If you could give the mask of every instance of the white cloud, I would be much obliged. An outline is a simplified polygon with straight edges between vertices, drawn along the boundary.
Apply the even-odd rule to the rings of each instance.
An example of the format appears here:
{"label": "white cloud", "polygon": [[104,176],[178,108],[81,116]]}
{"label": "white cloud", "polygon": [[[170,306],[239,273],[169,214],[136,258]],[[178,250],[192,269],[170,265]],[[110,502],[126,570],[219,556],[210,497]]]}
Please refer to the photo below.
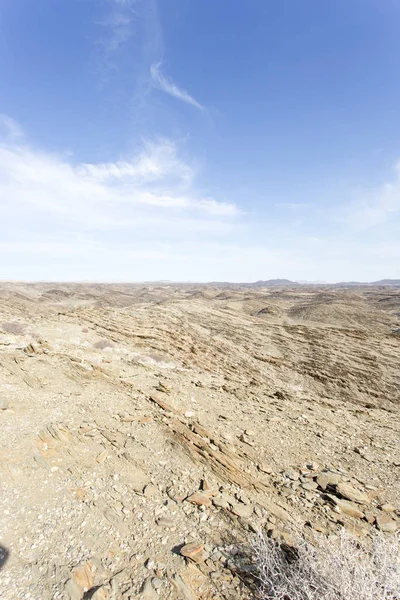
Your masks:
{"label": "white cloud", "polygon": [[97,164],[83,164],[78,167],[77,171],[80,175],[104,182],[114,180],[134,180],[144,182],[149,182],[172,176],[188,184],[191,182],[194,176],[194,169],[188,164],[183,161],[177,156],[176,145],[170,141],[164,139],[156,143],[147,142],[143,151],[133,160],[128,160]]}
{"label": "white cloud", "polygon": [[4,114],[0,114],[0,135],[2,134],[7,140],[12,141],[18,140],[24,137],[24,133],[20,126],[14,119],[9,116]]}
{"label": "white cloud", "polygon": [[2,224],[0,248],[0,278],[59,279],[149,279],[161,276],[161,271],[171,267],[176,268],[183,262],[190,269],[188,245],[217,239],[222,240],[241,228],[236,217],[241,213],[233,203],[221,202],[198,191],[195,184],[197,173],[191,164],[180,157],[176,144],[169,140],[145,143],[141,151],[123,160],[104,163],[74,163],[71,158],[38,150],[29,145],[8,139],[0,143],[0,219]]}
{"label": "white cloud", "polygon": [[65,214],[75,221],[79,221],[89,211],[96,213],[96,218],[101,216],[106,220],[118,213],[119,219],[128,211],[131,216],[133,210],[158,208],[169,211],[173,210],[208,215],[234,216],[239,212],[234,204],[219,201],[198,194],[192,183],[194,172],[192,168],[178,157],[176,147],[172,142],[163,140],[159,143],[147,144],[144,151],[126,160],[100,164],[82,164],[74,165],[64,157],[36,151],[25,145],[7,144],[0,146],[0,189],[7,205],[7,199],[13,205],[17,204],[57,214]]}
{"label": "white cloud", "polygon": [[[299,226],[294,225],[292,206],[286,206],[286,214],[273,212],[274,200],[252,217],[248,213],[245,218],[235,204],[211,197],[198,188],[198,170],[182,155],[174,141],[164,139],[145,143],[136,154],[112,162],[92,163],[74,162],[70,156],[41,151],[10,134],[10,127],[5,127],[7,136],[0,146],[0,219],[2,224],[0,246],[0,279],[14,278],[77,280],[150,280],[154,279],[247,281],[280,277],[299,280],[370,280],[399,276],[400,254],[400,178],[374,192],[363,193],[362,201],[325,206],[323,211],[308,211],[306,220]],[[14,124],[17,134],[20,126],[7,118],[1,122]]]}
{"label": "white cloud", "polygon": [[205,107],[201,104],[185,90],[179,87],[174,83],[163,75],[161,71],[161,63],[155,63],[151,65],[150,72],[154,87],[184,102],[193,106],[202,112]]}

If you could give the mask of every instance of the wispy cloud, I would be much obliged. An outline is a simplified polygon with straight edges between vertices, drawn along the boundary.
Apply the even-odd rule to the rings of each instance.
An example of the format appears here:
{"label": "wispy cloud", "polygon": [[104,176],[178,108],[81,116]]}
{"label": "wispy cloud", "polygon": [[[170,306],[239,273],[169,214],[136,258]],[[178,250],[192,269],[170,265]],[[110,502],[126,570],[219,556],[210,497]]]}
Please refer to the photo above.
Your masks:
{"label": "wispy cloud", "polygon": [[[219,201],[198,191],[195,184],[196,170],[179,156],[178,149],[173,141],[164,139],[145,143],[141,151],[123,160],[104,163],[73,163],[70,158],[39,151],[27,145],[9,139],[0,145],[0,196],[4,199],[0,208],[0,214],[7,217],[16,224],[25,211],[50,218],[56,227],[62,223],[56,219],[65,219],[76,228],[99,228],[112,231],[145,222],[150,231],[154,223],[176,230],[176,222],[203,220],[211,226],[214,219],[230,219],[240,213],[233,203]],[[185,234],[185,223],[180,233]]]}
{"label": "wispy cloud", "polygon": [[14,119],[9,116],[4,114],[0,114],[0,134],[2,133],[6,140],[13,141],[20,140],[24,135],[23,129],[21,127]]}
{"label": "wispy cloud", "polygon": [[151,64],[150,72],[153,85],[158,89],[181,101],[191,105],[201,111],[204,111],[204,106],[200,103],[184,89],[180,88],[172,81],[165,77],[161,71],[161,62]]}
{"label": "wispy cloud", "polygon": [[385,225],[394,225],[400,218],[400,162],[395,165],[395,176],[392,181],[386,183],[380,187],[374,190],[360,190],[357,194],[358,198],[347,204],[341,212],[340,217],[350,228],[359,231],[376,228]]}

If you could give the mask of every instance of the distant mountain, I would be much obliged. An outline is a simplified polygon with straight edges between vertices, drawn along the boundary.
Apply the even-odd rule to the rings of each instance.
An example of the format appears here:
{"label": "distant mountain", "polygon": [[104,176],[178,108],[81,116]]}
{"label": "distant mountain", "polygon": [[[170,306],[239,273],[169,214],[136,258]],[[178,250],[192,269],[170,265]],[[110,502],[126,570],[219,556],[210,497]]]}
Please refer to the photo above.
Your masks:
{"label": "distant mountain", "polygon": [[339,282],[335,284],[330,284],[331,286],[342,287],[353,287],[376,286],[387,286],[396,287],[400,286],[400,279],[384,279],[379,281],[369,282],[359,282],[355,281],[343,282]]}
{"label": "distant mountain", "polygon": [[384,279],[382,280],[376,281],[371,284],[372,285],[382,285],[395,286],[399,286],[400,284],[400,279]]}
{"label": "distant mountain", "polygon": [[255,282],[240,283],[226,282],[212,282],[201,285],[210,285],[222,288],[249,288],[251,289],[269,287],[289,287],[312,286],[317,286],[323,288],[352,288],[374,286],[400,287],[400,279],[384,279],[373,282],[366,282],[354,281],[331,283],[316,281],[293,281],[286,279],[272,279],[268,280],[259,280]]}
{"label": "distant mountain", "polygon": [[268,280],[260,280],[253,283],[250,283],[246,285],[253,288],[260,287],[276,287],[291,286],[295,286],[299,285],[298,283],[287,279],[272,279]]}

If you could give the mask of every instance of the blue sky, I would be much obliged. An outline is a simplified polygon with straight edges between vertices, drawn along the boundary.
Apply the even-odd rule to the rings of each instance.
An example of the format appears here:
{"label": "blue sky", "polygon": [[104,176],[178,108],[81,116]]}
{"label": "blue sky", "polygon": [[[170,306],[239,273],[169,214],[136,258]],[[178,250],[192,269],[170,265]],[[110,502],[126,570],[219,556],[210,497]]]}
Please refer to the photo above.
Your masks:
{"label": "blue sky", "polygon": [[396,0],[280,0],[36,0],[3,0],[0,15],[0,279],[93,280],[141,281],[145,280],[244,281],[282,277],[298,280],[372,280],[400,276],[400,3]]}

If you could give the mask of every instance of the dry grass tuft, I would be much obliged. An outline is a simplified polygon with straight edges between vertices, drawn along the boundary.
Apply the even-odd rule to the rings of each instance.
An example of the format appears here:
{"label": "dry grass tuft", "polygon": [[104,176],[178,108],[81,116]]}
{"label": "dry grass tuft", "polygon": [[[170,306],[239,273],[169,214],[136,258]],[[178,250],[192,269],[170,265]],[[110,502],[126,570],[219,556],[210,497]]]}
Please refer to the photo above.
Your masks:
{"label": "dry grass tuft", "polygon": [[254,544],[253,549],[255,553],[260,585],[260,599],[268,600],[400,600],[400,548],[398,536],[384,536],[378,533],[374,534],[371,542],[366,548],[344,531],[339,537],[316,537],[312,544],[301,537],[296,539],[296,549],[292,549],[264,536],[260,535]]}

